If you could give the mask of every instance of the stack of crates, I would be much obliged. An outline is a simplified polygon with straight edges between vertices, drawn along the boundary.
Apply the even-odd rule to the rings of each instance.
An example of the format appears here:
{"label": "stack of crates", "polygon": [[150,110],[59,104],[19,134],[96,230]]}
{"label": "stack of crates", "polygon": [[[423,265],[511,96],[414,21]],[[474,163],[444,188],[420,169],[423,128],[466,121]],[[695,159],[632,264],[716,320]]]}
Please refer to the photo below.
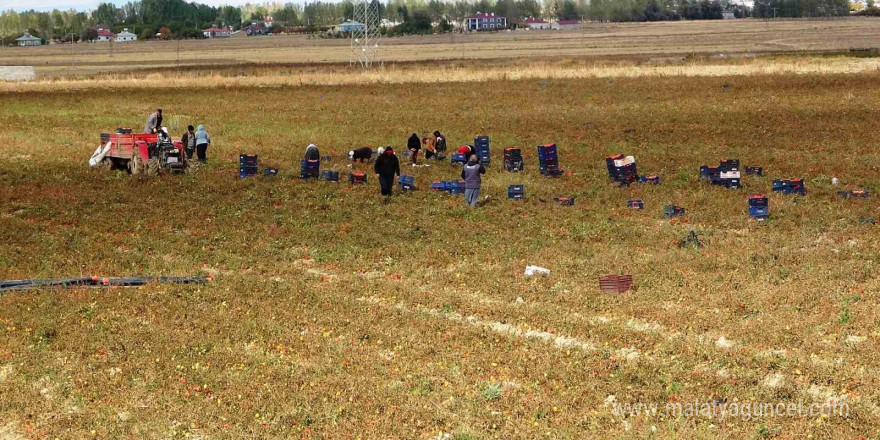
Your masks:
{"label": "stack of crates", "polygon": [[258,159],[258,155],[252,155],[240,154],[240,160],[239,177],[244,178],[254,176],[259,173]]}
{"label": "stack of crates", "polygon": [[301,160],[301,173],[300,177],[303,179],[312,178],[318,178],[320,175],[320,160]]}
{"label": "stack of crates", "polygon": [[338,182],[339,180],[339,171],[329,170],[323,170],[321,173],[322,178],[326,181],[331,182]]}
{"label": "stack of crates", "polygon": [[777,180],[773,181],[772,186],[772,192],[781,192],[785,194],[794,194],[805,195],[805,188],[804,184],[803,179],[793,179],[789,180]]}
{"label": "stack of crates", "polygon": [[626,186],[639,180],[637,169],[636,162],[633,156],[625,156],[622,152],[612,156],[606,157],[606,165],[611,181],[618,183],[622,186]]}
{"label": "stack of crates", "polygon": [[512,199],[519,200],[524,198],[524,185],[520,184],[515,185],[508,185],[508,198]]}
{"label": "stack of crates", "polygon": [[349,175],[349,179],[350,183],[355,184],[365,184],[367,181],[367,176],[365,172],[360,172],[354,171],[356,172],[351,172]]}
{"label": "stack of crates", "polygon": [[490,142],[488,136],[479,136],[474,139],[474,150],[478,157],[481,163],[485,166],[490,166]]}
{"label": "stack of crates", "polygon": [[722,159],[718,167],[700,166],[700,174],[701,178],[710,182],[711,184],[723,186],[727,188],[741,188],[741,174],[739,170],[739,159]]}
{"label": "stack of crates", "polygon": [[512,172],[518,172],[523,171],[524,167],[524,163],[521,151],[522,150],[518,148],[509,147],[504,149],[504,166],[507,171]]}
{"label": "stack of crates", "polygon": [[464,181],[434,181],[431,185],[431,190],[439,192],[446,192],[450,194],[464,194]]}
{"label": "stack of crates", "polygon": [[407,190],[411,191],[416,189],[415,186],[415,176],[410,176],[402,175],[397,179],[401,189],[405,191]]}
{"label": "stack of crates", "polygon": [[769,217],[768,199],[765,195],[761,194],[750,195],[748,199],[749,209],[749,215],[759,221],[765,220]]}
{"label": "stack of crates", "polygon": [[559,167],[558,158],[558,154],[556,144],[551,143],[537,147],[539,159],[539,166],[541,175],[552,177],[558,177],[562,175],[562,171]]}
{"label": "stack of crates", "polygon": [[763,168],[760,166],[747,166],[745,167],[746,175],[750,175],[763,176]]}

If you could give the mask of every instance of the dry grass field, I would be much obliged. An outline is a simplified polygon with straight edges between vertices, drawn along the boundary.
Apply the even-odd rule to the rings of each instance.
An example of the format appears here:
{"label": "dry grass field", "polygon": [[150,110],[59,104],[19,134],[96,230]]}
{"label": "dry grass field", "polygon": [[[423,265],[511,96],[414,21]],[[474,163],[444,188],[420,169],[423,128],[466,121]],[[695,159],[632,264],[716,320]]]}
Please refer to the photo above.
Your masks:
{"label": "dry grass field", "polygon": [[[519,58],[555,59],[559,57],[639,57],[647,59],[694,54],[706,55],[811,51],[831,51],[880,46],[880,21],[868,18],[853,18],[842,20],[820,21],[773,21],[751,20],[641,23],[596,23],[586,24],[581,31],[541,31],[466,35],[454,34],[385,39],[381,55],[389,62],[402,61],[428,62],[433,60]],[[350,41],[343,39],[312,39],[298,35],[260,38],[237,37],[223,40],[206,40],[178,42],[142,42],[119,44],[54,45],[35,48],[0,48],[0,65],[35,65],[39,77],[52,77],[76,74],[92,74],[147,69],[174,69],[186,71],[187,66],[215,66],[227,64],[258,63],[287,64],[348,63],[351,58]]]}
{"label": "dry grass field", "polygon": [[[2,85],[0,101],[0,279],[72,276],[215,275],[208,285],[8,292],[0,295],[0,439],[196,439],[254,438],[362,439],[577,439],[592,438],[871,439],[880,437],[879,227],[858,220],[880,216],[876,195],[880,189],[880,77],[873,60],[838,57],[668,62],[666,73],[632,60],[604,65],[579,60],[561,61],[537,75],[530,61],[510,61],[511,76],[498,61],[478,70],[456,63],[444,79],[407,65],[388,67],[388,80],[331,66],[219,68],[220,74],[196,69],[184,76],[149,74]],[[366,186],[299,180],[298,161],[310,141],[334,158],[329,165],[346,173],[345,152],[360,145],[403,147],[408,134],[437,128],[456,146],[483,132],[492,138],[493,162],[484,179],[485,206],[468,210],[462,198],[424,190],[432,180],[454,179],[460,171],[446,162],[402,170],[415,176],[421,190],[383,201],[372,173]],[[185,123],[204,123],[214,139],[208,163],[194,175],[148,177],[86,168],[101,131],[141,126],[149,110],[162,106],[175,132]],[[676,417],[614,414],[614,403],[679,404],[696,400],[719,407],[736,403],[846,403],[847,416]],[[726,190],[699,182],[698,167],[728,157],[764,167],[766,177],[745,177],[743,190]],[[609,183],[603,158],[617,151],[635,155],[641,173],[661,175],[662,185],[621,189]],[[770,194],[771,219],[759,224],[747,215],[747,195],[768,192],[774,177],[806,179],[806,197]],[[535,145],[556,141],[565,177],[550,180],[538,175]],[[237,156],[242,152],[259,154],[262,165],[281,168],[278,178],[237,179]],[[635,289],[624,296],[602,293],[597,276],[625,272],[635,277]],[[515,175],[501,171],[501,147],[522,146],[527,171]],[[842,200],[834,194],[843,188],[868,188],[873,198]],[[517,202],[506,199],[507,184],[524,183],[527,199]],[[549,277],[526,278],[521,273],[529,263],[552,269]],[[669,221],[661,213],[664,204],[681,204],[688,214]],[[823,23],[749,23],[743,25],[758,33],[763,26],[827,26]],[[704,246],[680,247],[678,242],[694,230]],[[575,195],[575,206],[557,206],[552,198]],[[629,198],[645,199],[645,211],[627,209]],[[569,34],[546,34],[549,43]],[[752,51],[753,41],[734,48]]]}

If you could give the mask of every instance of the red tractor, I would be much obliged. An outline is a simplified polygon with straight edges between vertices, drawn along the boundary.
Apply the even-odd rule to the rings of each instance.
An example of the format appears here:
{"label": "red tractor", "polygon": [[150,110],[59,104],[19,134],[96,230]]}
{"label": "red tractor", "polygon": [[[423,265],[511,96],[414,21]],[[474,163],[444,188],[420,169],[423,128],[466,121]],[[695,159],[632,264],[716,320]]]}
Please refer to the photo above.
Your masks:
{"label": "red tractor", "polygon": [[132,174],[157,174],[161,171],[168,171],[175,174],[185,172],[188,168],[187,158],[182,143],[178,141],[171,141],[166,133],[152,134],[132,133],[126,130],[119,130],[123,132],[101,134],[101,145],[92,157],[89,164],[108,163],[111,169],[126,170]]}

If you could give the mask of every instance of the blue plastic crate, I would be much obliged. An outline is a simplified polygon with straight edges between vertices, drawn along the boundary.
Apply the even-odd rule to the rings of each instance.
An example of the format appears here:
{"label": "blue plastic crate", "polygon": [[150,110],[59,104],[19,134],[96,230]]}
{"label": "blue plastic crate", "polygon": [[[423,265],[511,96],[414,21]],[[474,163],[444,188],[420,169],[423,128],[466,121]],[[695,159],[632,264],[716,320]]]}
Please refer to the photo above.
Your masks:
{"label": "blue plastic crate", "polygon": [[463,164],[467,162],[467,159],[464,154],[453,153],[452,155],[451,153],[451,163],[454,164]]}
{"label": "blue plastic crate", "polygon": [[660,183],[660,177],[655,175],[651,175],[653,176],[642,176],[639,180],[640,183],[647,183],[654,184],[656,185]]}
{"label": "blue plastic crate", "polygon": [[434,191],[446,191],[447,189],[447,182],[445,181],[433,181],[431,185],[431,189]]}
{"label": "blue plastic crate", "polygon": [[520,199],[524,198],[524,185],[520,184],[516,185],[508,185],[508,198],[513,199]]}
{"label": "blue plastic crate", "polygon": [[756,194],[758,195],[753,195],[748,197],[748,203],[750,207],[768,207],[768,199],[765,195],[761,194]]}
{"label": "blue plastic crate", "polygon": [[781,192],[785,194],[794,194],[805,195],[805,190],[804,183],[802,179],[793,179],[789,180],[776,180],[772,182],[772,192]]}
{"label": "blue plastic crate", "polygon": [[330,170],[325,170],[321,172],[321,176],[323,180],[330,182],[338,182],[339,180],[339,173],[338,171]]}
{"label": "blue plastic crate", "polygon": [[633,209],[635,209],[639,210],[644,209],[644,204],[643,200],[639,199],[631,199],[627,201],[627,206]]}
{"label": "blue plastic crate", "polygon": [[402,190],[415,190],[415,177],[411,176],[402,175],[398,177],[398,182]]}
{"label": "blue plastic crate", "polygon": [[769,208],[766,206],[749,206],[749,215],[754,218],[759,219],[765,219],[769,217]]}
{"label": "blue plastic crate", "polygon": [[240,165],[256,165],[258,162],[258,155],[254,155],[240,154],[239,158],[240,162]]}

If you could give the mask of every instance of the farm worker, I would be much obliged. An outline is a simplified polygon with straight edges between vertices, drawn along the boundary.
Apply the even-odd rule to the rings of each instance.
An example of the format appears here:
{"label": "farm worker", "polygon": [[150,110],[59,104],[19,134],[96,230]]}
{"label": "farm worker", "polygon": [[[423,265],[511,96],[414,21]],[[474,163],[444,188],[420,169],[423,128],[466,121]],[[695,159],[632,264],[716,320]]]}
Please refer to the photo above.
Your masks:
{"label": "farm worker", "polygon": [[367,146],[353,150],[349,151],[349,156],[350,160],[355,161],[365,162],[372,158],[372,154],[373,152],[371,148]]}
{"label": "farm worker", "polygon": [[461,178],[465,181],[465,198],[467,203],[472,207],[476,207],[481,184],[481,174],[485,174],[486,170],[484,166],[479,162],[478,157],[473,153],[469,158],[468,162],[462,168]]}
{"label": "farm worker", "polygon": [[163,118],[161,109],[158,109],[154,112],[149,115],[144,128],[144,133],[148,134],[157,133],[162,123]]}
{"label": "farm worker", "polygon": [[318,148],[315,144],[309,144],[306,149],[304,159],[307,160],[320,160],[320,154]]}
{"label": "farm worker", "polygon": [[195,153],[196,146],[195,141],[195,133],[193,125],[187,125],[187,131],[182,135],[181,142],[185,148],[187,159],[192,159]]}
{"label": "farm worker", "polygon": [[157,142],[160,144],[166,144],[171,142],[170,137],[167,130],[167,127],[161,127],[157,132]]}
{"label": "farm worker", "polygon": [[206,151],[211,141],[210,137],[207,131],[205,131],[204,126],[200,124],[197,128],[195,135],[196,148],[198,160],[203,163],[207,162],[206,161]]}
{"label": "farm worker", "polygon": [[474,152],[473,148],[471,146],[467,145],[462,145],[458,148],[457,152],[458,154],[462,154],[466,157],[470,157]]}
{"label": "farm worker", "polygon": [[421,141],[416,133],[414,133],[409,137],[407,146],[410,152],[413,167],[417,165],[417,158],[418,152],[421,147]]}
{"label": "farm worker", "polygon": [[435,156],[436,151],[435,150],[435,138],[432,136],[427,136],[422,139],[422,144],[424,145],[425,153],[425,158],[430,159]]}
{"label": "farm worker", "polygon": [[395,175],[400,176],[400,170],[399,161],[391,146],[384,149],[383,153],[379,155],[374,165],[374,172],[378,175],[380,184],[381,194],[385,196],[391,196]]}
{"label": "farm worker", "polygon": [[433,133],[435,140],[435,149],[437,153],[445,153],[447,146],[445,136],[444,138],[438,130]]}

